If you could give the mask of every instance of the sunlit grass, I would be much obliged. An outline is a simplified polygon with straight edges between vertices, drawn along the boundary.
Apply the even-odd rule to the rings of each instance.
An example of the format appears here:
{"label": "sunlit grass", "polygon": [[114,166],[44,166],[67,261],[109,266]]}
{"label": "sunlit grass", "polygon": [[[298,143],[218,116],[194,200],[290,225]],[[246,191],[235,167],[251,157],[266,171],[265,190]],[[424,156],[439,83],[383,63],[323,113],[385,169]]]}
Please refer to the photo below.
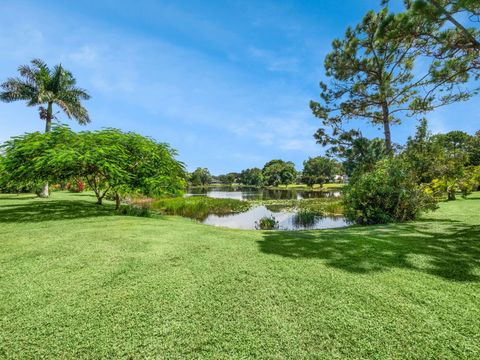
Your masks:
{"label": "sunlit grass", "polygon": [[113,205],[97,206],[91,194],[54,193],[51,199],[39,199],[30,195],[0,195],[0,358],[11,359],[49,358],[74,359],[120,358],[209,359],[285,358],[356,359],[478,359],[480,354],[479,290],[480,280],[480,193],[454,201],[441,203],[438,211],[426,215],[419,221],[410,223],[311,231],[242,231],[203,225],[181,217],[153,215],[149,218],[115,215]]}

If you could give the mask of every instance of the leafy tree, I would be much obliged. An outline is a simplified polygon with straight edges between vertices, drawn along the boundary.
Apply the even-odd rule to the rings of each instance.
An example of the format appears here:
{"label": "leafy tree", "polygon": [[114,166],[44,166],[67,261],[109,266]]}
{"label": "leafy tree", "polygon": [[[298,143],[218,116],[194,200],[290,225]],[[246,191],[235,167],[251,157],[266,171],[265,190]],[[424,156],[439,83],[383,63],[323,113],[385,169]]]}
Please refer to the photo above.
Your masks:
{"label": "leafy tree", "polygon": [[418,176],[418,183],[430,183],[433,179],[438,178],[441,174],[441,168],[445,162],[445,150],[442,146],[428,130],[428,124],[426,119],[422,119],[417,128],[415,136],[408,139],[406,146],[402,154],[403,159],[412,172]]}
{"label": "leafy tree", "polygon": [[262,170],[258,168],[251,168],[243,170],[240,174],[239,179],[239,180],[241,184],[252,186],[262,186],[263,182],[263,177]]}
{"label": "leafy tree", "polygon": [[[471,143],[475,138],[462,131],[454,131],[444,134],[431,135],[427,130],[427,120],[422,120],[417,128],[416,134],[414,138],[409,138],[406,146],[401,156],[410,169],[412,173],[416,174],[419,183],[427,184],[430,183],[432,189],[436,195],[440,195],[447,194],[449,200],[454,200],[458,191],[460,191],[465,195],[475,187],[474,178],[466,166],[475,164],[469,163],[470,159]],[[473,153],[472,158],[474,160],[475,153]]]}
{"label": "leafy tree", "polygon": [[[423,91],[426,86],[431,85],[429,74],[416,77],[412,70],[420,51],[415,45],[417,40],[413,37],[395,37],[388,34],[397,31],[397,21],[394,17],[389,23],[384,22],[388,16],[387,8],[377,13],[370,11],[364,17],[361,23],[353,29],[347,28],[344,39],[332,41],[333,51],[326,56],[325,63],[326,75],[333,80],[329,86],[321,81],[321,102],[311,101],[310,106],[314,115],[321,119],[324,127],[319,129],[316,134],[317,141],[326,144],[345,133],[344,125],[352,119],[360,119],[383,127],[386,152],[392,154],[391,125],[400,124],[401,114],[413,115],[431,110],[436,107],[466,98],[465,92],[447,92],[437,97],[435,92],[424,95]],[[380,29],[388,36],[378,37]],[[354,135],[358,136],[358,132],[352,130]],[[351,131],[346,133],[352,135]]]}
{"label": "leafy tree", "polygon": [[208,169],[206,168],[202,168],[198,167],[194,172],[190,174],[190,183],[195,186],[201,186],[208,185],[212,183],[212,177]]}
{"label": "leafy tree", "polygon": [[16,189],[18,190],[27,189],[34,192],[39,193],[43,190],[41,185],[50,181],[57,181],[66,180],[70,177],[57,166],[52,166],[49,162],[49,155],[52,161],[61,155],[59,149],[62,145],[67,144],[71,147],[75,142],[75,135],[69,128],[62,126],[55,126],[52,131],[44,134],[39,132],[29,133],[14,137],[4,143],[2,147],[5,155],[3,160],[4,174],[4,182],[9,189]]}
{"label": "leafy tree", "polygon": [[311,157],[303,162],[304,167],[302,173],[302,182],[312,187],[315,184],[320,184],[321,186],[325,183],[332,180],[335,174],[337,174],[339,170],[339,165],[337,161],[330,159],[326,157],[319,156],[317,157]]}
{"label": "leafy tree", "polygon": [[220,175],[219,174],[218,179],[222,184],[226,184],[229,185],[237,182],[238,181],[239,181],[240,174],[232,172],[231,173]]}
{"label": "leafy tree", "polygon": [[263,179],[265,184],[269,186],[287,185],[293,183],[296,178],[296,173],[295,166],[293,162],[286,162],[282,160],[271,160],[265,164],[262,170]]}
{"label": "leafy tree", "polygon": [[334,154],[341,159],[343,159],[342,165],[345,172],[349,177],[362,174],[369,171],[372,171],[377,162],[385,158],[386,154],[385,146],[383,140],[378,138],[370,139],[360,136],[358,137],[351,137],[348,144],[346,142],[341,146],[335,147]]}
{"label": "leafy tree", "polygon": [[480,131],[478,132],[477,132],[475,136],[471,136],[467,144],[468,161],[468,165],[473,166],[480,166]]}
{"label": "leafy tree", "polygon": [[100,204],[108,192],[112,192],[115,196],[117,208],[120,204],[120,199],[122,195],[138,192],[148,196],[156,196],[168,194],[176,194],[182,191],[186,185],[183,164],[174,159],[176,152],[167,145],[131,132],[125,133],[117,129],[106,129],[100,131],[78,133],[76,147],[66,146],[62,152],[64,157],[60,161],[66,160],[66,169],[72,168],[72,175],[82,177],[97,196],[97,203]]}
{"label": "leafy tree", "polygon": [[449,155],[449,157],[457,158],[465,163],[468,161],[467,156],[468,158],[467,148],[471,137],[466,132],[460,131],[452,131],[445,134],[441,134],[435,135],[435,139],[445,150]]}
{"label": "leafy tree", "polygon": [[118,208],[120,204],[121,196],[137,192],[149,196],[176,194],[182,191],[186,184],[183,164],[174,159],[176,153],[167,145],[134,133],[124,133],[117,129],[107,129],[99,131],[74,133],[68,127],[56,126],[50,132],[43,134],[39,133],[27,134],[14,138],[5,144],[5,159],[3,163],[10,183],[19,186],[35,184],[39,181],[48,181],[55,182],[73,179],[83,179],[95,193],[98,204],[102,204],[104,197],[109,193],[113,193]]}
{"label": "leafy tree", "polygon": [[441,148],[443,152],[438,165],[438,177],[432,180],[432,187],[435,191],[447,193],[448,199],[451,200],[455,200],[456,196],[456,192],[461,190],[461,184],[465,182],[465,167],[468,162],[468,144],[470,137],[467,133],[460,131],[452,131],[448,133],[435,135],[433,138],[436,143]]}
{"label": "leafy tree", "polygon": [[[88,124],[90,120],[87,110],[83,107],[81,101],[86,100],[90,98],[86,91],[80,88],[76,87],[76,80],[71,73],[60,65],[56,65],[52,70],[41,60],[35,59],[31,61],[31,66],[27,65],[21,65],[18,69],[20,77],[9,79],[1,85],[0,100],[7,102],[11,102],[21,100],[27,101],[27,106],[39,106],[40,119],[45,120],[45,132],[50,132],[54,116],[53,105],[58,106],[69,118],[74,118],[81,124]],[[40,195],[46,197],[48,196],[48,183],[46,183]]]}

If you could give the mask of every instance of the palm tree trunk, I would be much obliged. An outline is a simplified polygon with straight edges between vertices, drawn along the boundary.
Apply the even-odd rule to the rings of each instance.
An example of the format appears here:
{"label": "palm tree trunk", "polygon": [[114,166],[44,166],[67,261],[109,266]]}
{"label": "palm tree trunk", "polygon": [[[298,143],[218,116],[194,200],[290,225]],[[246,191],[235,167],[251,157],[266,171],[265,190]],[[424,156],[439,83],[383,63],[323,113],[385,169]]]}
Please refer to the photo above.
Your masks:
{"label": "palm tree trunk", "polygon": [[[48,105],[46,122],[45,133],[47,133],[51,131],[51,126],[53,115],[53,106],[52,102],[49,102]],[[49,185],[47,181],[43,186],[39,196],[44,198],[49,197]]]}
{"label": "palm tree trunk", "polygon": [[52,102],[48,102],[47,115],[46,122],[45,133],[47,133],[51,131],[51,126],[53,115],[53,104]]}

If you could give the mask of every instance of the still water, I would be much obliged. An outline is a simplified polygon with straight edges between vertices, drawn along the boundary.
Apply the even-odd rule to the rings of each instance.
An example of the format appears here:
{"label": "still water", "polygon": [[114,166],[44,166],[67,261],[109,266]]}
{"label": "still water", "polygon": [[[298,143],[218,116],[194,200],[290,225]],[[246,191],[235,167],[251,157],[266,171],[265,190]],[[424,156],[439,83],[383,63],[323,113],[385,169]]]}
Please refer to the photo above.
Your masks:
{"label": "still water", "polygon": [[239,229],[256,229],[256,222],[263,217],[268,216],[268,217],[273,216],[278,223],[278,230],[296,230],[319,229],[324,229],[342,227],[347,226],[348,224],[343,217],[335,217],[331,216],[321,217],[320,216],[316,217],[314,222],[306,226],[294,223],[296,212],[288,211],[273,212],[269,210],[264,206],[258,206],[252,208],[246,212],[224,216],[214,215],[209,215],[203,222],[204,224]]}
{"label": "still water", "polygon": [[[263,205],[254,207],[246,211],[241,213],[226,215],[219,215],[211,214],[202,222],[209,225],[240,229],[256,229],[258,221],[263,217],[269,217],[273,216],[278,223],[278,230],[298,230],[334,228],[347,226],[348,224],[344,218],[340,216],[317,216],[313,222],[307,225],[298,224],[295,220],[296,211],[272,211]],[[281,190],[273,190],[257,188],[239,187],[210,187],[208,188],[199,188],[189,189],[187,196],[205,196],[215,198],[227,198],[241,200],[279,200],[306,199],[332,197],[340,197],[340,191],[327,192],[289,189]]]}
{"label": "still water", "polygon": [[222,187],[199,188],[193,188],[188,190],[187,196],[206,196],[214,198],[226,198],[242,200],[279,200],[298,199],[296,200],[314,198],[336,197],[340,196],[340,192],[336,191],[329,192],[319,191],[303,190],[287,189],[275,190],[259,188],[239,187]]}

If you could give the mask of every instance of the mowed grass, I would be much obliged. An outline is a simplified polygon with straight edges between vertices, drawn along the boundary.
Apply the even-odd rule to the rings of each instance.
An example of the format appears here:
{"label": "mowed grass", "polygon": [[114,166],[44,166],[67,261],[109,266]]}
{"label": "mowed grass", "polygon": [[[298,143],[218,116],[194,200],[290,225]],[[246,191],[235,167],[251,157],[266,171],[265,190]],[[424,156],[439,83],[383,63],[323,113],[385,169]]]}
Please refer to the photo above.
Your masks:
{"label": "mowed grass", "polygon": [[318,231],[291,232],[245,231],[211,227],[178,217],[143,218],[113,215],[109,205],[100,208],[88,194],[56,193],[46,201],[27,195],[0,195],[0,358],[89,358],[242,359],[246,358],[285,359],[315,358],[326,359],[476,359],[480,358],[480,194],[476,193],[468,199],[442,203],[438,211],[415,223]]}

